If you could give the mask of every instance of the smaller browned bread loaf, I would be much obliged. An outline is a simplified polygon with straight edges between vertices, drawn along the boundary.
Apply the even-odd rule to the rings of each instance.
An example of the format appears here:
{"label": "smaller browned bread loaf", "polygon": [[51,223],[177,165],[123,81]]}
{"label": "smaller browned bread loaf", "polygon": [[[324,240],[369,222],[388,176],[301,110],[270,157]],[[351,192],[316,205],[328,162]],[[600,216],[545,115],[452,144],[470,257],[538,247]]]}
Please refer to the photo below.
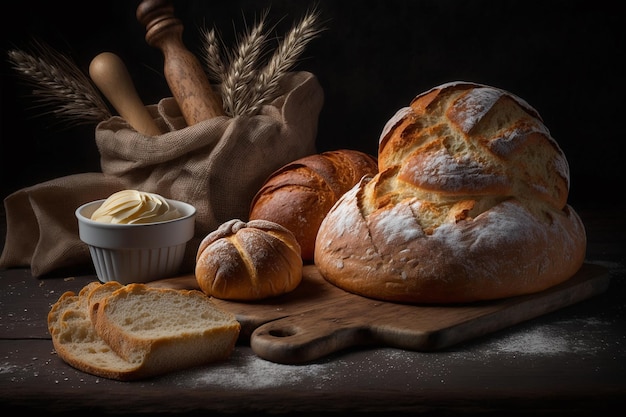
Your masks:
{"label": "smaller browned bread loaf", "polygon": [[221,299],[246,301],[262,299],[287,293],[295,289],[301,281],[303,264],[299,245],[294,235],[286,228],[276,223],[264,220],[252,220],[246,223],[237,218],[224,223],[216,230],[207,235],[202,241],[197,252],[195,274],[199,286],[205,294]]}
{"label": "smaller browned bread loaf", "polygon": [[320,224],[330,209],[341,196],[367,175],[375,175],[378,170],[376,159],[368,154],[353,150],[342,149],[308,156],[290,163],[273,173],[266,181],[254,198],[251,205],[250,220],[265,219],[282,225],[293,233],[301,246],[302,258],[306,261],[313,259],[316,237]]}

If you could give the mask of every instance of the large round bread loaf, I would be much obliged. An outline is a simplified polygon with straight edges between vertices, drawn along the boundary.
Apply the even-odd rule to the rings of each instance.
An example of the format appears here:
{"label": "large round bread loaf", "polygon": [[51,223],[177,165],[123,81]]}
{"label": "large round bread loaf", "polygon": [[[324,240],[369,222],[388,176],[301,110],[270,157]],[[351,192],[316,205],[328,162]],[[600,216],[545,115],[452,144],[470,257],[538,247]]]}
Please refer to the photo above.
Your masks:
{"label": "large round bread loaf", "polygon": [[249,216],[251,220],[263,219],[277,223],[292,231],[301,247],[302,258],[306,261],[313,260],[315,241],[320,224],[330,209],[342,195],[350,189],[366,175],[375,175],[378,171],[376,160],[373,156],[356,150],[340,149],[307,156],[286,165],[272,174],[266,181],[253,199]]}
{"label": "large round bread loaf", "polygon": [[586,247],[586,234],[580,218],[567,203],[569,188],[569,167],[563,152],[550,134],[536,110],[512,93],[488,86],[460,82],[445,84],[419,95],[388,122],[380,136],[378,162],[379,173],[362,181],[343,196],[330,211],[320,226],[315,249],[315,263],[328,281],[347,291],[382,300],[423,303],[455,303],[494,299],[538,292],[568,280],[583,264]]}
{"label": "large round bread loaf", "polygon": [[195,274],[198,285],[205,294],[221,299],[246,301],[257,300],[284,294],[293,290],[301,283],[303,266],[299,244],[291,232],[279,224],[264,220],[252,220],[246,223],[236,218],[224,223],[217,229],[206,236],[202,241],[197,252]]}

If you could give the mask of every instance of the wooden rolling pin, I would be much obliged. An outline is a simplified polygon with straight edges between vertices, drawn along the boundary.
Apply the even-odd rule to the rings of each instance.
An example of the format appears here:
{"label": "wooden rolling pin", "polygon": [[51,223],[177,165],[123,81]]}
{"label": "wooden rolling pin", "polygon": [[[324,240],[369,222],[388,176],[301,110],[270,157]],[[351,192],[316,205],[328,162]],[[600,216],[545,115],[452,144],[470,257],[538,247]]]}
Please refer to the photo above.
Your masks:
{"label": "wooden rolling pin", "polygon": [[164,74],[170,89],[188,125],[192,125],[224,113],[220,99],[214,92],[199,61],[185,46],[182,40],[183,24],[174,15],[174,8],[169,0],[143,0],[138,6],[136,14],[138,21],[146,27],[146,40],[149,45],[160,49],[164,56]]}
{"label": "wooden rolling pin", "polygon": [[156,136],[162,133],[143,103],[136,90],[126,66],[123,62],[117,55],[110,52],[105,52],[96,56],[91,62],[89,68],[90,77],[120,115],[137,131],[148,136]]}

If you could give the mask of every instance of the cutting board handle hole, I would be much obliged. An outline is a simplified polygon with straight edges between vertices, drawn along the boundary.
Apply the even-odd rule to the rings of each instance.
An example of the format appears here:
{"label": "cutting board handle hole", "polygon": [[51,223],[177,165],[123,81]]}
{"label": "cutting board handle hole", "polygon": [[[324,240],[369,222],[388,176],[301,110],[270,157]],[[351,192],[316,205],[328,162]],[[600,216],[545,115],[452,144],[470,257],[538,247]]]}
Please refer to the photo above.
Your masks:
{"label": "cutting board handle hole", "polygon": [[293,331],[282,329],[273,329],[268,332],[269,336],[280,338],[292,336],[295,334]]}

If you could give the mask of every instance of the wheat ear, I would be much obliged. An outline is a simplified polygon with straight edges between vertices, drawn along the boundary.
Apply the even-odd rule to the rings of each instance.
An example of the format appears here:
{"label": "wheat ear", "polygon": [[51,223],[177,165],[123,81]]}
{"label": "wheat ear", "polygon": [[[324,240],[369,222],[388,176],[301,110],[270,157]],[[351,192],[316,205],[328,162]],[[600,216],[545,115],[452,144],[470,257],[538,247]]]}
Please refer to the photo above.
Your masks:
{"label": "wheat ear", "polygon": [[222,83],[222,82],[226,76],[226,65],[222,53],[222,49],[215,29],[203,30],[202,35],[204,39],[202,52],[202,56],[206,69],[207,75],[212,82],[218,83]]}
{"label": "wheat ear", "polygon": [[42,114],[51,114],[65,120],[67,127],[96,123],[109,118],[111,114],[107,106],[87,76],[66,56],[41,43],[36,43],[35,48],[39,55],[39,57],[21,50],[8,50],[8,58],[14,69],[33,87],[32,94],[40,107],[49,109]]}
{"label": "wheat ear", "polygon": [[247,113],[252,114],[256,113],[262,105],[274,99],[280,87],[280,82],[288,72],[296,63],[304,51],[307,44],[314,38],[318,36],[321,30],[317,25],[319,15],[318,10],[314,9],[308,11],[306,15],[293,27],[279,44],[266,66],[260,71],[259,71],[254,84],[254,95],[250,98]]}
{"label": "wheat ear", "polygon": [[232,116],[240,115],[245,113],[247,106],[250,101],[250,85],[255,76],[256,70],[259,64],[259,60],[263,53],[267,35],[264,31],[264,26],[267,12],[264,12],[260,17],[255,25],[251,29],[247,30],[242,39],[238,42],[238,46],[229,56],[229,63],[221,87],[221,91],[224,108],[226,113]]}

